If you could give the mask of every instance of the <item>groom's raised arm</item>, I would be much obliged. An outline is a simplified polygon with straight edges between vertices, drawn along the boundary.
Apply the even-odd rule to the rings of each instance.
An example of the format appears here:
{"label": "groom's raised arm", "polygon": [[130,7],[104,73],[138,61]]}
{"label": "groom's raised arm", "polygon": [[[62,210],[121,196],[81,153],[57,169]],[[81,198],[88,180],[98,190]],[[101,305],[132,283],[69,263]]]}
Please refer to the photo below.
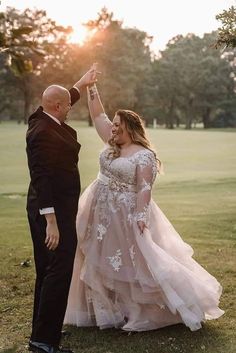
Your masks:
{"label": "groom's raised arm", "polygon": [[71,105],[75,104],[80,98],[81,96],[82,91],[86,89],[86,87],[95,83],[96,81],[97,83],[96,74],[96,70],[92,67],[82,76],[80,80],[76,82],[70,90],[69,90],[71,98]]}

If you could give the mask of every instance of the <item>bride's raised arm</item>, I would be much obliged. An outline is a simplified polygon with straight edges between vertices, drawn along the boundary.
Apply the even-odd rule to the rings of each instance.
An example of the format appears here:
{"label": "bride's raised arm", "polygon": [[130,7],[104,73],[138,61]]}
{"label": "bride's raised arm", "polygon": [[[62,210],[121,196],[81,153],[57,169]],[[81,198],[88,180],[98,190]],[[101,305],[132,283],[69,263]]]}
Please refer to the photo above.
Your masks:
{"label": "bride's raised arm", "polygon": [[88,103],[89,110],[91,118],[93,121],[96,129],[99,135],[106,144],[111,137],[112,122],[111,124],[111,122],[105,113],[96,85],[95,83],[92,87],[87,87]]}

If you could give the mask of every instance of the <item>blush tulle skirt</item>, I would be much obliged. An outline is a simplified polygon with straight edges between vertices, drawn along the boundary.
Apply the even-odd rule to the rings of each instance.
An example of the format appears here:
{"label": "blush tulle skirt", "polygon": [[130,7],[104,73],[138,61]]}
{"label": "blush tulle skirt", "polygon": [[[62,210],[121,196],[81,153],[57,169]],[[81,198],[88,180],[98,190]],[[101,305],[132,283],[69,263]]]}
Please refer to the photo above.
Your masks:
{"label": "blush tulle skirt", "polygon": [[[219,308],[219,300],[222,292],[222,288],[218,281],[193,259],[193,249],[185,243],[155,202],[151,199],[149,218],[149,225],[141,236],[135,221],[127,220],[127,210],[125,205],[114,212],[108,204],[105,212],[109,213],[110,221],[108,226],[104,228],[100,221],[101,204],[99,204],[100,192],[99,181],[94,181],[85,191],[80,200],[77,221],[78,244],[75,259],[73,273],[64,323],[79,326],[97,326],[101,328],[118,327],[128,330],[140,331],[151,330],[178,323],[183,323],[193,331],[201,328],[201,323],[207,320],[217,319],[225,312]],[[102,237],[98,235],[98,229],[103,230]]]}

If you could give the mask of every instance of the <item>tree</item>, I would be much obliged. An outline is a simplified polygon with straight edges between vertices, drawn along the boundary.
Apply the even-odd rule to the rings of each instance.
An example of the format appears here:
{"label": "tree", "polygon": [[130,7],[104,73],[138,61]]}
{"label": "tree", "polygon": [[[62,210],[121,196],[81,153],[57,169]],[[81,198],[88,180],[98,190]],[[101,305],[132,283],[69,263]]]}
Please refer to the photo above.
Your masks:
{"label": "tree", "polygon": [[166,127],[169,128],[173,128],[175,122],[182,118],[187,130],[191,128],[193,119],[196,115],[196,89],[199,83],[198,61],[199,59],[199,38],[193,34],[190,34],[185,37],[181,35],[174,37],[168,44],[166,49],[161,53],[161,57],[156,64],[156,70],[158,90],[158,102],[164,112]]}
{"label": "tree", "polygon": [[202,121],[205,128],[211,127],[211,121],[216,117],[217,111],[222,108],[223,101],[225,103],[226,96],[231,97],[234,93],[234,80],[232,74],[234,69],[226,59],[222,56],[220,50],[213,49],[211,44],[216,38],[216,33],[206,34],[202,39],[192,34],[187,35],[186,37],[178,36],[172,39],[169,43],[166,50],[162,52],[162,57],[155,63],[158,89],[157,96],[158,102],[164,113],[166,125],[167,128],[173,128],[175,122],[181,120],[185,125],[186,129],[190,129],[193,122]]}
{"label": "tree", "polygon": [[26,9],[22,12],[14,8],[7,7],[6,12],[0,13],[0,48],[6,60],[6,65],[8,65],[17,79],[18,85],[21,90],[24,103],[24,108],[23,117],[25,122],[29,114],[30,106],[34,92],[35,83],[43,68],[51,62],[59,53],[63,54],[66,47],[66,35],[71,32],[71,27],[66,28],[56,25],[56,23],[47,17],[46,12],[41,10],[36,10]]}
{"label": "tree", "polygon": [[117,109],[122,108],[139,110],[139,113],[143,113],[144,101],[140,104],[138,95],[142,95],[145,85],[147,84],[146,79],[149,75],[151,68],[151,55],[149,47],[151,38],[145,32],[132,28],[123,28],[123,22],[113,19],[113,14],[108,12],[104,7],[99,14],[96,20],[87,22],[87,26],[93,34],[85,45],[85,49],[91,62],[95,61],[99,63],[99,68],[102,73],[102,79],[101,93],[106,110],[109,116],[112,116]]}
{"label": "tree", "polygon": [[216,42],[215,43],[215,47],[217,48],[222,46],[235,48],[236,46],[236,7],[233,6],[227,10],[225,10],[221,13],[216,16],[216,19],[221,21],[222,23],[222,27],[218,29],[218,37]]}
{"label": "tree", "polygon": [[213,49],[211,43],[216,40],[216,32],[211,32],[213,33],[205,34],[201,41],[203,53],[202,59],[199,65],[200,83],[198,89],[198,98],[199,102],[198,107],[198,112],[202,118],[204,128],[208,128],[212,126],[212,122],[216,117],[219,111],[225,108],[225,103],[231,96],[230,100],[235,95],[234,90],[234,80],[232,74],[235,68],[231,66],[228,60],[222,55],[220,50]]}

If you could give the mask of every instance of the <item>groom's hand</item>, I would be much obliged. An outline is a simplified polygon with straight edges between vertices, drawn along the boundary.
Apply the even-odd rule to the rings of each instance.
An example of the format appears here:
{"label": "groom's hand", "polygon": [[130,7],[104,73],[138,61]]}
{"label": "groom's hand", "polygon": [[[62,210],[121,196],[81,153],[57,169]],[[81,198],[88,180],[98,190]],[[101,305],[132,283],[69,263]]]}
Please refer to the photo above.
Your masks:
{"label": "groom's hand", "polygon": [[46,236],[45,243],[49,250],[55,250],[57,247],[59,243],[59,239],[60,237],[58,228],[55,214],[53,213],[49,214],[46,214],[45,216],[47,223],[46,232]]}

